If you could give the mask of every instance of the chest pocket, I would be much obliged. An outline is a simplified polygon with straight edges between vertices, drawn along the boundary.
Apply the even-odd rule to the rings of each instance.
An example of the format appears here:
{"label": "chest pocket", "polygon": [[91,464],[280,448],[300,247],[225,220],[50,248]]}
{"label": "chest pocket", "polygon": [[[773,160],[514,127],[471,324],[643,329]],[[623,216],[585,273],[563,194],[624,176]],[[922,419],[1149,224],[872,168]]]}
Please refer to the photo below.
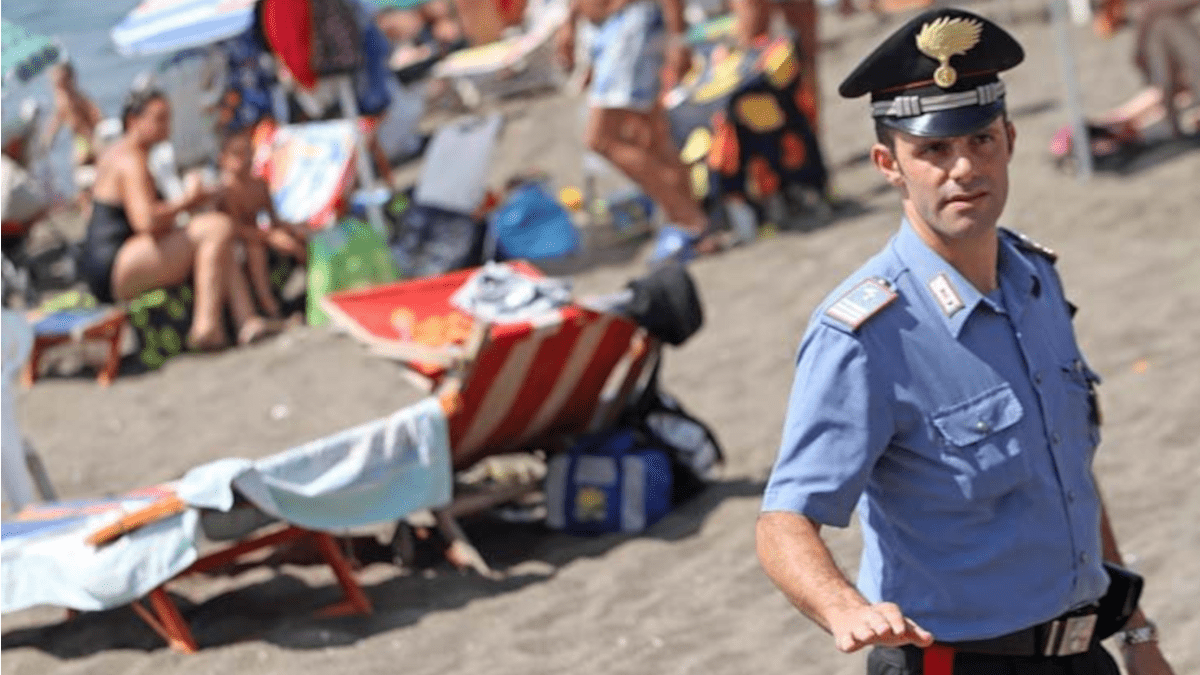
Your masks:
{"label": "chest pocket", "polygon": [[939,411],[932,416],[932,422],[943,442],[942,460],[949,468],[964,497],[969,500],[986,500],[998,497],[1012,491],[1027,480],[1030,472],[1028,456],[1016,437],[1014,427],[1023,415],[1023,408],[1009,385],[1004,383],[994,389]]}

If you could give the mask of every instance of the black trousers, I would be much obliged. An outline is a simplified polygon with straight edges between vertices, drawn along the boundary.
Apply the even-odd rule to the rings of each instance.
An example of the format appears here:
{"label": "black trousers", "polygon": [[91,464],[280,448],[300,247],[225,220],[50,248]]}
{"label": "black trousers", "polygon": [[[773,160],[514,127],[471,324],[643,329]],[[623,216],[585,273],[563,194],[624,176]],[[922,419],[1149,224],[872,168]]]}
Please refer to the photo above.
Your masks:
{"label": "black trousers", "polygon": [[[1121,675],[1118,666],[1111,656],[1102,646],[1096,645],[1086,653],[1064,657],[1019,657],[956,653],[954,663],[953,675]],[[922,650],[914,647],[897,648],[875,647],[868,657],[867,675],[922,675]]]}

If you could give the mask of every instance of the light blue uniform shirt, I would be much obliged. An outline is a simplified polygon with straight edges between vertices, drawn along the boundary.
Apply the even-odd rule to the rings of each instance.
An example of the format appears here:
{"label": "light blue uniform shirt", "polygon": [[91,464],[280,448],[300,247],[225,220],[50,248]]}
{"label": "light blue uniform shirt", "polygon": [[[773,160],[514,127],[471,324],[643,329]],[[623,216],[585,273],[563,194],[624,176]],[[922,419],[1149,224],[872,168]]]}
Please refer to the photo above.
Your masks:
{"label": "light blue uniform shirt", "polygon": [[[762,510],[796,512],[825,525],[846,527],[857,504],[865,538],[857,587],[870,602],[891,601],[941,641],[984,639],[1023,629],[1099,599],[1109,584],[1101,560],[1100,503],[1091,468],[1099,433],[1090,387],[1098,381],[1081,356],[1058,275],[1048,257],[1001,229],[998,262],[999,292],[986,297],[924,243],[906,221],[887,246],[832,293],[813,316],[801,345],[779,455],[765,491]],[[869,277],[883,280],[899,296],[853,329],[825,311]]]}

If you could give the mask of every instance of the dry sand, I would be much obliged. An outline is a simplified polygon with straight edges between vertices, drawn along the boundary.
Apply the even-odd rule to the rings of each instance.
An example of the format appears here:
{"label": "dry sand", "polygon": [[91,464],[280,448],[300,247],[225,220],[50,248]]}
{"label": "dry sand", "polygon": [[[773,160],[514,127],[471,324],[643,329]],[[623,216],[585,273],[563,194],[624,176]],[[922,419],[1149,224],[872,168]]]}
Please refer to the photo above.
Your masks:
{"label": "dry sand", "polygon": [[[173,587],[204,651],[191,657],[172,653],[126,608],[63,621],[61,610],[37,609],[3,617],[3,674],[144,673],[493,673],[862,673],[864,658],[836,653],[829,638],[790,608],[759,571],[751,537],[761,489],[776,451],[793,353],[810,310],[834,284],[882,245],[897,225],[896,198],[862,159],[870,129],[861,103],[838,100],[835,84],[883,33],[868,15],[844,20],[826,12],[821,73],[828,125],[823,138],[839,196],[857,206],[826,229],[780,236],[693,265],[708,311],[706,328],[666,357],[665,384],[718,431],[730,459],[724,481],[641,536],[577,539],[526,526],[479,520],[470,526],[484,554],[508,575],[501,581],[483,580],[432,562],[413,574],[381,561],[368,564],[360,575],[377,611],[367,618],[312,619],[309,611],[337,598],[329,575],[316,566],[255,567],[231,577],[190,579]],[[1029,53],[1026,64],[1009,75],[1010,105],[1020,134],[1005,222],[1060,252],[1059,268],[1077,306],[1080,341],[1104,382],[1105,438],[1096,466],[1123,549],[1149,580],[1143,606],[1160,624],[1163,650],[1181,674],[1200,672],[1200,618],[1193,609],[1200,592],[1200,491],[1196,491],[1200,427],[1200,230],[1200,152],[1186,155],[1131,177],[1100,176],[1086,185],[1056,171],[1048,160],[1047,141],[1065,119],[1052,32],[1030,1],[978,3],[977,8],[1010,25]],[[20,419],[64,496],[97,495],[173,478],[203,461],[228,456],[261,456],[391,411],[419,396],[392,365],[369,356],[352,341],[318,330],[298,330],[266,344],[213,356],[178,358],[157,373],[123,376],[107,391],[85,378],[50,378],[20,396]],[[510,171],[534,165],[553,171],[565,184],[578,179],[577,100],[554,97],[521,103],[506,130],[493,172],[498,183]],[[1106,42],[1081,29],[1074,31],[1085,108],[1094,113],[1119,103],[1138,89],[1128,30]],[[582,292],[614,290],[643,269],[636,259],[583,272],[575,278]],[[857,562],[857,532],[830,531],[834,552],[852,574]],[[285,404],[289,415],[273,421],[270,409]]]}

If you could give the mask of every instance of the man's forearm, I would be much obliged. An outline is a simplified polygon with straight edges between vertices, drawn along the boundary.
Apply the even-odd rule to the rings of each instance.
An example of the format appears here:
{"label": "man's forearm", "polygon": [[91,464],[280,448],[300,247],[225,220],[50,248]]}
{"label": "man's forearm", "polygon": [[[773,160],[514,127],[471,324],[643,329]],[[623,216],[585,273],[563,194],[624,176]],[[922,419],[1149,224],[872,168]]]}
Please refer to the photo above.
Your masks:
{"label": "man's forearm", "polygon": [[660,0],[661,5],[668,34],[672,36],[682,36],[687,26],[684,16],[684,0]]}
{"label": "man's forearm", "polygon": [[829,632],[831,627],[831,615],[870,605],[838,568],[830,552],[819,535],[820,525],[799,514],[783,512],[769,512],[760,515],[756,527],[756,541],[759,560],[768,576],[796,608]]}

